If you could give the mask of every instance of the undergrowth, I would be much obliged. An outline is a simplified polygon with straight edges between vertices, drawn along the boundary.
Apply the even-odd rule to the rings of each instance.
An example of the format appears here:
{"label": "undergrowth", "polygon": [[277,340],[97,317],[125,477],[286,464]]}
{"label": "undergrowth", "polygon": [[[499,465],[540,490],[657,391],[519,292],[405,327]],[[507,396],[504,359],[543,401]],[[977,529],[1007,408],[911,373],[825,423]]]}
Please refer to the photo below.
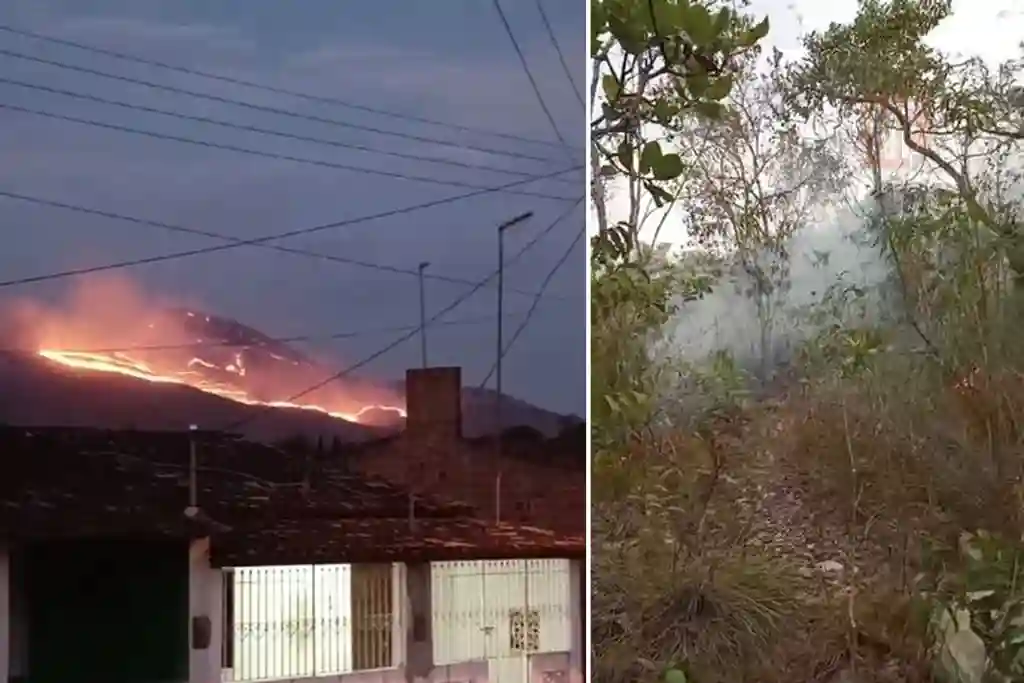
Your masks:
{"label": "undergrowth", "polygon": [[[1024,379],[1016,353],[1008,347],[987,349],[990,362],[952,369],[927,356],[882,346],[851,363],[852,352],[805,353],[800,371],[782,391],[759,401],[734,388],[733,369],[720,359],[708,372],[719,377],[694,380],[694,369],[687,370],[688,386],[704,400],[668,403],[680,413],[669,428],[654,426],[634,431],[622,466],[594,478],[605,494],[595,494],[593,633],[598,679],[612,683],[653,680],[674,666],[693,681],[815,681],[856,672],[857,680],[934,680],[950,641],[966,629],[981,641],[991,680],[1024,680],[1024,566],[1020,542],[1024,488],[1024,450],[1018,425],[1024,424]],[[757,534],[764,511],[743,509],[774,486],[784,486],[800,503],[790,536],[767,542]],[[806,557],[808,544],[825,550],[823,555]]]}

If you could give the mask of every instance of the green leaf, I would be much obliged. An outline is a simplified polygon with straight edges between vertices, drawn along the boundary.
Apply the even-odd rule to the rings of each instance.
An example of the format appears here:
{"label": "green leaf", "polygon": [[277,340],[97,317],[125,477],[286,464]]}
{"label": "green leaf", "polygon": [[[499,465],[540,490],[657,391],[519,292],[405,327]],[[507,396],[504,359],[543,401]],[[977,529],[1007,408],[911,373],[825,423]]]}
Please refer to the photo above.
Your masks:
{"label": "green leaf", "polygon": [[714,101],[718,101],[727,97],[733,86],[733,78],[731,74],[726,74],[710,84],[704,94],[706,98]]}
{"label": "green leaf", "polygon": [[621,90],[618,80],[613,74],[605,74],[602,78],[602,88],[606,98],[609,103],[614,103],[618,98]]}
{"label": "green leaf", "polygon": [[652,183],[645,183],[645,188],[651,196],[657,207],[660,208],[672,202],[674,198],[672,194],[663,188]]}
{"label": "green leaf", "polygon": [[674,153],[669,153],[659,157],[656,164],[652,168],[655,179],[662,181],[672,180],[682,174],[683,170],[683,166],[682,161],[679,155]]}
{"label": "green leaf", "polygon": [[610,177],[614,176],[618,173],[614,166],[609,164],[601,165],[600,172],[601,177]]}
{"label": "green leaf", "polygon": [[671,119],[680,111],[679,106],[663,97],[656,101],[653,110],[654,115],[658,122],[664,125],[670,123]]}
{"label": "green leaf", "polygon": [[688,679],[686,675],[682,670],[675,668],[667,669],[664,675],[664,683],[688,683]]}
{"label": "green leaf", "polygon": [[715,30],[711,16],[705,7],[695,4],[685,9],[682,28],[687,34],[696,47],[703,47],[712,42],[716,36]]}
{"label": "green leaf", "polygon": [[662,152],[659,144],[656,140],[645,143],[640,156],[640,169],[641,173],[646,173],[657,164],[662,155]]}
{"label": "green leaf", "polygon": [[604,3],[599,0],[591,0],[590,7],[590,28],[591,32],[590,37],[591,57],[596,57],[601,47],[600,35],[606,30],[607,22],[607,16]]}
{"label": "green leaf", "polygon": [[740,37],[739,42],[740,46],[744,47],[748,47],[752,46],[767,35],[770,30],[770,23],[767,15],[763,20],[747,31]]}
{"label": "green leaf", "polygon": [[687,76],[686,81],[690,95],[695,99],[700,99],[704,96],[710,84],[708,77],[703,71],[696,71]]}
{"label": "green leaf", "polygon": [[723,105],[717,102],[709,101],[694,102],[694,109],[701,115],[712,120],[719,120],[724,113],[725,109]]}
{"label": "green leaf", "polygon": [[651,5],[653,12],[654,21],[656,32],[659,37],[666,37],[675,35],[679,32],[681,15],[679,11],[679,5],[667,0],[652,0]]}
{"label": "green leaf", "polygon": [[600,0],[590,0],[590,18],[592,31],[599,32],[604,28],[604,25],[607,21],[607,15],[605,3]]}
{"label": "green leaf", "polygon": [[646,50],[646,43],[644,39],[644,32],[641,26],[633,22],[628,22],[619,16],[611,15],[608,20],[608,27],[613,36],[617,39],[621,48],[629,54],[639,54]]}
{"label": "green leaf", "polygon": [[631,172],[634,167],[634,148],[630,140],[624,140],[619,146],[617,150],[617,158],[626,170]]}
{"label": "green leaf", "polygon": [[730,25],[732,17],[732,13],[728,7],[722,7],[716,15],[714,23],[714,27],[716,34],[721,35]]}

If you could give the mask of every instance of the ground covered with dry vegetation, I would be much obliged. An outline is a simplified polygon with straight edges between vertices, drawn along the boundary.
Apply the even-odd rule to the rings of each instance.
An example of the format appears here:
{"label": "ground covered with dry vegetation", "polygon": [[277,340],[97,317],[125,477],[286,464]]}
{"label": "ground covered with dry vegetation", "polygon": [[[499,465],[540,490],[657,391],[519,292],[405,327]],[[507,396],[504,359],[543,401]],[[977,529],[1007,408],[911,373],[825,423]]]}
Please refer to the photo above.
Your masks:
{"label": "ground covered with dry vegetation", "polygon": [[[597,0],[592,3],[594,208],[600,229],[592,244],[593,610],[594,679],[606,683],[664,680],[668,683],[848,681],[1024,681],[1024,356],[1019,341],[1024,325],[1024,233],[1018,224],[1024,188],[1017,62],[996,69],[977,60],[953,61],[926,44],[925,36],[952,13],[948,3],[929,0],[862,0],[857,18],[806,38],[804,55],[789,63],[767,59],[759,50],[769,24],[733,4],[700,5],[667,0]],[[853,235],[866,245],[874,275],[833,271],[820,291],[800,291],[793,258],[802,234],[830,221],[818,209],[851,201],[861,208]],[[675,337],[722,288],[735,288],[754,318],[753,353],[741,360],[732,348],[694,355]],[[682,256],[650,247],[650,216],[659,227],[667,220],[683,221],[698,246]],[[914,174],[889,172],[882,149],[893,135],[907,143],[921,165]],[[628,198],[628,215],[618,217],[608,206],[609,192]],[[781,335],[791,342],[781,355],[771,341]],[[810,136],[809,120],[831,124]]]}
{"label": "ground covered with dry vegetation", "polygon": [[[1016,544],[995,545],[991,551],[1007,555],[973,567],[960,551],[967,534],[983,530],[994,538],[1019,539],[1021,447],[1012,425],[1024,416],[1024,385],[1019,377],[986,377],[984,387],[958,388],[913,372],[872,366],[855,379],[799,382],[782,394],[723,415],[699,418],[702,428],[647,435],[636,440],[629,454],[633,496],[604,508],[595,521],[594,638],[606,680],[643,680],[670,663],[688,668],[696,680],[816,681],[837,680],[932,680],[937,606],[992,590],[1008,622],[1015,618]],[[984,401],[998,401],[1002,406],[987,415],[977,409]]]}

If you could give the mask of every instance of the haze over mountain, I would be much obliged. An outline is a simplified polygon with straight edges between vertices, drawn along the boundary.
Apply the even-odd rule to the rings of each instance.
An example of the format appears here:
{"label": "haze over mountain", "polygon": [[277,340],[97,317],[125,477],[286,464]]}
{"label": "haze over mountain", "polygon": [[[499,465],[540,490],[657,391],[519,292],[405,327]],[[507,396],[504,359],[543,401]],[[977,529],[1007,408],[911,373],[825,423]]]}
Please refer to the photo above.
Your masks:
{"label": "haze over mountain", "polygon": [[[193,423],[204,429],[229,429],[259,440],[275,440],[300,435],[359,441],[395,432],[403,427],[404,381],[377,381],[345,377],[294,401],[357,413],[359,406],[380,405],[364,409],[355,420],[328,415],[321,410],[246,403],[285,402],[337,372],[287,344],[231,319],[185,308],[156,308],[137,322],[145,338],[133,337],[120,346],[59,346],[62,351],[47,359],[30,353],[7,353],[0,357],[0,422],[21,425],[51,425],[151,429],[186,429]],[[551,437],[580,419],[559,415],[507,396],[502,408],[502,427],[529,426]],[[466,387],[463,392],[464,433],[470,437],[495,432],[495,391]]]}

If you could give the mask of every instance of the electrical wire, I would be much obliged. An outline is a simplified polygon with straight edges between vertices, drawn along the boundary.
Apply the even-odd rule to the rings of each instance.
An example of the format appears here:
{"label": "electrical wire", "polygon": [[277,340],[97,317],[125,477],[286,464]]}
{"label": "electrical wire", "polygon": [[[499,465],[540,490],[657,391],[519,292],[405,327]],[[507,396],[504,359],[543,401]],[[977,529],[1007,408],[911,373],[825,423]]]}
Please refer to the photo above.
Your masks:
{"label": "electrical wire", "polygon": [[433,125],[463,132],[493,136],[519,142],[549,146],[558,146],[554,142],[441,121],[357,104],[332,97],[317,95],[209,72],[189,68],[65,39],[58,38],[6,25],[0,25],[0,31],[37,40],[66,46],[131,62],[147,65],[185,74],[306,100],[418,123]]}
{"label": "electrical wire", "polygon": [[[574,249],[581,240],[585,232],[585,226],[577,234],[566,250],[548,273],[542,282],[541,286],[526,314],[508,342],[501,351],[500,357],[502,361],[527,327],[536,311],[544,292],[551,282],[555,275],[566,262]],[[480,389],[485,386],[497,370],[498,364],[497,358],[493,365],[479,385]]]}
{"label": "electrical wire", "polygon": [[[8,198],[33,204],[116,220],[144,226],[157,228],[173,232],[207,237],[231,243],[246,242],[241,238],[233,237],[220,233],[106,211],[39,197],[22,194],[0,189],[0,197]],[[420,277],[419,270],[403,268],[304,249],[265,243],[246,245],[260,248],[385,272]],[[423,272],[422,278],[449,283],[471,286],[475,284],[474,280]],[[532,290],[509,288],[510,292],[533,297],[537,293]],[[552,298],[567,298],[556,295],[548,295]]]}
{"label": "electrical wire", "polygon": [[261,244],[282,239],[311,234],[370,221],[409,213],[488,194],[519,185],[580,170],[580,165],[528,179],[516,181],[499,186],[475,191],[381,212],[266,236],[235,241],[227,244],[195,249],[95,266],[0,281],[0,288],[59,279],[184,258],[229,250],[244,246]]}
{"label": "electrical wire", "polygon": [[[121,132],[130,133],[152,138],[262,157],[299,163],[334,169],[439,185],[475,189],[483,189],[481,185],[450,180],[443,180],[428,176],[417,176],[390,171],[386,171],[290,155],[269,152],[233,145],[150,131],[89,119],[24,107],[7,103],[0,103],[2,109]],[[562,201],[573,201],[568,198],[556,195],[524,190],[503,190],[508,193]]]}
{"label": "electrical wire", "polygon": [[545,29],[550,41],[556,52],[564,73],[572,91],[581,106],[586,109],[583,97],[575,81],[572,76],[559,43],[556,37],[546,12],[543,5],[543,0],[535,0],[536,5]]}
{"label": "electrical wire", "polygon": [[555,159],[523,153],[440,140],[408,133],[388,130],[294,111],[266,105],[261,105],[235,99],[112,73],[59,61],[47,59],[0,47],[0,55],[109,79],[133,84],[173,93],[253,110],[340,127],[366,131],[382,135],[406,139],[422,143],[478,152],[550,163]]}
{"label": "electrical wire", "polygon": [[521,65],[539,104],[558,139],[566,149],[572,149],[563,136],[555,121],[553,116],[542,95],[522,50],[501,5],[499,0],[492,0],[505,31],[512,43]]}
{"label": "electrical wire", "polygon": [[[499,271],[495,270],[485,278],[481,280],[470,290],[457,297],[449,304],[437,312],[416,329],[404,334],[356,363],[337,372],[296,394],[285,399],[285,403],[292,403],[310,394],[335,381],[343,378],[377,359],[418,334],[427,327],[431,326],[483,288],[498,275]],[[519,249],[512,258],[517,260],[544,237],[549,234],[582,203],[582,197],[541,231]],[[219,431],[233,431],[259,418],[274,407],[267,406],[244,418],[225,427]]]}
{"label": "electrical wire", "polygon": [[[266,343],[278,343],[283,344],[339,340],[420,329],[420,324],[351,330],[326,334],[312,334],[262,337],[258,343],[248,343],[220,340],[211,340],[185,343],[142,345],[95,348],[60,348],[64,352],[94,354],[154,353],[160,352],[212,348],[256,348]],[[495,315],[488,315],[436,322],[436,326],[466,326],[487,323],[496,319]],[[39,350],[32,348],[0,348],[0,354],[9,355],[35,355]],[[518,317],[521,313],[507,313],[506,317]]]}
{"label": "electrical wire", "polygon": [[[237,130],[278,137],[292,140],[348,149],[386,156],[444,165],[472,170],[480,170],[521,177],[529,177],[531,173],[492,166],[467,163],[448,159],[427,157],[317,137],[299,135],[281,131],[242,124],[216,118],[186,114],[98,96],[86,93],[67,90],[30,82],[0,77],[0,84],[8,85],[36,91],[49,93],[131,110],[155,114]],[[559,179],[560,182],[572,182],[566,179]]]}

